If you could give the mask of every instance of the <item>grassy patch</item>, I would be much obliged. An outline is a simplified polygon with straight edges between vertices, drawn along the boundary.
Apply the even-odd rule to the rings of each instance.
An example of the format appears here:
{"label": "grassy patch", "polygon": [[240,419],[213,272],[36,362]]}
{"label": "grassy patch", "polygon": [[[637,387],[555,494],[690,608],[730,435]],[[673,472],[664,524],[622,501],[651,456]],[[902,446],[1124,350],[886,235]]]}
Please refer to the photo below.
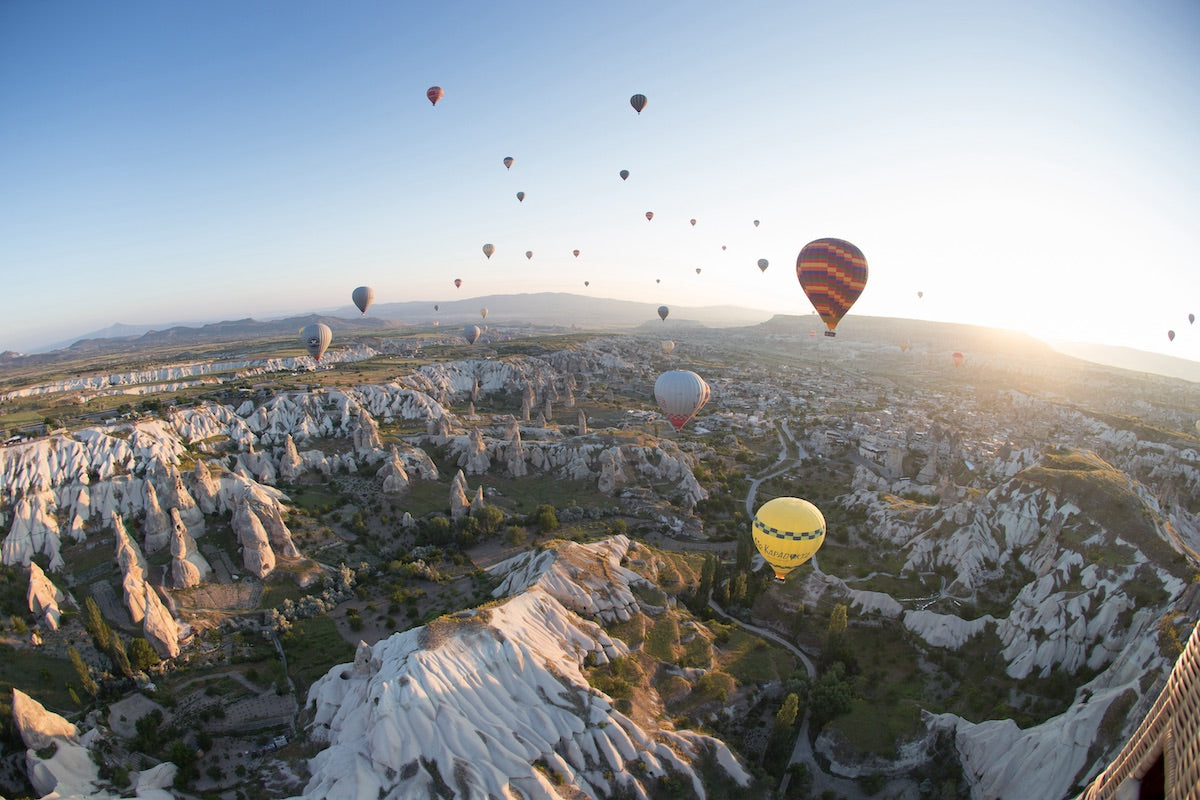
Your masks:
{"label": "grassy patch", "polygon": [[79,710],[71,699],[67,687],[72,685],[85,704],[89,697],[79,684],[79,679],[69,660],[50,655],[40,650],[20,649],[0,643],[0,696],[6,703],[11,700],[11,690],[16,687],[44,705],[47,709],[68,716],[76,715]]}
{"label": "grassy patch", "polygon": [[674,663],[679,649],[679,627],[674,614],[668,612],[661,615],[652,625],[645,640],[644,650],[650,656],[661,661]]}
{"label": "grassy patch", "polygon": [[325,615],[295,622],[291,631],[281,639],[288,662],[289,673],[297,685],[299,695],[304,696],[309,686],[336,664],[352,661],[354,657],[355,647],[344,640],[338,632],[334,621]]}
{"label": "grassy patch", "polygon": [[714,625],[714,628],[724,627],[728,634],[728,639],[720,645],[716,657],[720,666],[740,683],[761,684],[790,676],[797,668],[797,660],[791,653],[757,636],[747,633],[740,628]]}
{"label": "grassy patch", "polygon": [[840,735],[844,743],[859,754],[874,755],[889,759],[898,757],[898,745],[917,735],[923,730],[919,704],[911,700],[904,700],[887,709],[886,714],[873,702],[859,698],[854,700],[849,713],[835,719],[829,723],[830,728]]}

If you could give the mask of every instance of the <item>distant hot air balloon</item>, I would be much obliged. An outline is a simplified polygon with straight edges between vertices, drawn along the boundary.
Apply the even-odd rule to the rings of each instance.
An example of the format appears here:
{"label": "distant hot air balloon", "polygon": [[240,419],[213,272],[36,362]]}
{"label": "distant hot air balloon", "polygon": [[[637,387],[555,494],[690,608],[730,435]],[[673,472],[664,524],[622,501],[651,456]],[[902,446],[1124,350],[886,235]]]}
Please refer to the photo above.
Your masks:
{"label": "distant hot air balloon", "polygon": [[331,342],[332,336],[330,328],[325,323],[311,323],[301,329],[300,336],[309,354],[318,362]]}
{"label": "distant hot air balloon", "polygon": [[809,501],[794,497],[779,497],[767,502],[756,511],[753,524],[752,537],[756,547],[773,570],[777,580],[783,581],[791,571],[810,560],[824,542],[826,525],[822,512]]}
{"label": "distant hot air balloon", "polygon": [[919,299],[923,298],[923,291],[919,291],[918,290],[917,295]]}
{"label": "distant hot air balloon", "polygon": [[639,94],[634,94],[630,99],[630,104],[639,115],[646,106],[648,102],[646,96]]}
{"label": "distant hot air balloon", "polygon": [[514,161],[514,157],[508,156],[503,159],[503,163],[506,169],[510,169]]}
{"label": "distant hot air balloon", "polygon": [[526,251],[525,255],[526,255],[527,259],[531,260],[533,256],[533,251]]}
{"label": "distant hot air balloon", "polygon": [[461,278],[457,278],[454,280],[454,284],[456,288],[460,288],[462,284],[462,280]]}
{"label": "distant hot air balloon", "polygon": [[440,325],[440,321],[436,320],[432,323],[434,327],[438,327]]}
{"label": "distant hot air balloon", "polygon": [[484,308],[481,308],[480,313],[481,318],[486,318],[488,315],[488,310],[485,306]]}
{"label": "distant hot air balloon", "polygon": [[757,263],[758,267],[759,267],[760,271],[765,272],[769,265],[768,259],[759,259]]}
{"label": "distant hot air balloon", "polygon": [[479,327],[474,325],[468,325],[463,328],[463,333],[469,344],[474,344],[482,333]]}
{"label": "distant hot air balloon", "polygon": [[810,338],[815,338],[816,336],[816,331],[814,330],[810,330],[808,334]]}
{"label": "distant hot air balloon", "polygon": [[754,227],[759,227],[760,223],[760,221],[756,219],[753,222]]}
{"label": "distant hot air balloon", "polygon": [[1168,336],[1169,341],[1174,341],[1176,335],[1174,330],[1168,330],[1167,334]]}
{"label": "distant hot air balloon", "polygon": [[652,220],[654,215],[652,211],[646,211],[645,216],[648,221]]}
{"label": "distant hot air balloon", "polygon": [[525,192],[523,191],[519,191],[515,194],[519,202],[523,202],[523,200],[525,197]]}
{"label": "distant hot air balloon", "polygon": [[660,284],[661,283],[661,279],[660,278],[656,278],[656,284]]}
{"label": "distant hot air balloon", "polygon": [[665,321],[669,313],[669,310],[667,306],[663,305],[658,308],[657,312],[661,320]]}
{"label": "distant hot air balloon", "polygon": [[900,342],[899,346],[902,352],[908,352],[911,346],[910,342],[906,341]]}
{"label": "distant hot air balloon", "polygon": [[364,314],[373,301],[374,297],[374,293],[372,288],[365,286],[361,286],[354,289],[352,293],[352,300],[359,310]]}
{"label": "distant hot air balloon", "polygon": [[435,312],[439,311],[440,310],[440,306],[437,304],[435,304],[434,308]]}
{"label": "distant hot air balloon", "polygon": [[629,177],[630,173],[628,169],[622,169],[619,173],[620,178],[624,181]]}
{"label": "distant hot air balloon", "polygon": [[1193,313],[1189,313],[1188,318],[1189,324],[1194,324],[1195,316]]}
{"label": "distant hot air balloon", "polygon": [[952,353],[953,362],[955,366],[960,366],[965,362],[965,357],[963,353],[957,351]]}
{"label": "distant hot air balloon", "polygon": [[587,287],[590,285],[590,281],[585,280],[584,282],[584,286]]}
{"label": "distant hot air balloon", "polygon": [[693,218],[688,221],[690,221],[690,225],[694,227],[696,225],[697,221],[697,220]]}
{"label": "distant hot air balloon", "polygon": [[856,246],[844,240],[833,238],[823,238],[811,242],[804,247],[798,256],[796,270],[798,279],[806,295],[827,327],[826,336],[836,336],[836,326],[858,298],[866,284],[868,273],[867,263],[863,254]]}
{"label": "distant hot air balloon", "polygon": [[703,408],[710,398],[711,391],[707,383],[695,372],[684,370],[669,370],[660,375],[656,381],[654,391],[656,401],[674,428],[678,431]]}
{"label": "distant hot air balloon", "polygon": [[697,275],[701,274],[702,268],[695,268],[695,271]]}
{"label": "distant hot air balloon", "polygon": [[426,95],[427,97],[434,106],[444,97],[444,90],[439,86],[432,86],[427,90]]}
{"label": "distant hot air balloon", "polygon": [[482,247],[482,251],[489,260],[491,256],[494,253],[495,249],[494,245],[490,243],[485,243]]}
{"label": "distant hot air balloon", "polygon": [[721,246],[722,251],[725,251],[727,248],[726,244]]}
{"label": "distant hot air balloon", "polygon": [[663,352],[668,354],[672,352],[675,348],[675,342],[668,340],[661,341],[661,345]]}
{"label": "distant hot air balloon", "polygon": [[574,250],[573,251],[573,256],[577,258],[580,254],[580,250],[576,249]]}

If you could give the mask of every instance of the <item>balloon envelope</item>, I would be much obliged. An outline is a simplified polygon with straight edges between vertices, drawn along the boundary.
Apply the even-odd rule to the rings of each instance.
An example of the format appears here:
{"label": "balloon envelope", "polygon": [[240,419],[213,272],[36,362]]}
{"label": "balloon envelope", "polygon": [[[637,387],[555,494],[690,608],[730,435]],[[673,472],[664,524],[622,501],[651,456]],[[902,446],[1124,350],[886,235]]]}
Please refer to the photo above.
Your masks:
{"label": "balloon envelope", "polygon": [[590,285],[590,281],[585,280],[584,283],[585,287],[587,287]]}
{"label": "balloon envelope", "polygon": [[760,221],[756,219],[753,222],[754,227],[759,227],[760,223]]}
{"label": "balloon envelope", "polygon": [[630,104],[639,115],[646,106],[648,102],[646,96],[639,94],[634,94],[630,100]]}
{"label": "balloon envelope", "polygon": [[661,344],[662,349],[664,353],[670,353],[674,350],[675,346],[675,342],[668,340],[664,340]]}
{"label": "balloon envelope", "polygon": [[701,274],[702,270],[702,268],[695,268],[695,271],[697,275]]}
{"label": "balloon envelope", "polygon": [[758,267],[759,267],[760,271],[765,272],[769,265],[768,259],[759,259],[757,263]]}
{"label": "balloon envelope", "polygon": [[952,353],[952,358],[955,366],[960,366],[965,362],[965,357],[963,353],[959,352]]}
{"label": "balloon envelope", "polygon": [[480,327],[473,325],[468,325],[463,328],[463,333],[469,344],[475,344],[481,333]]}
{"label": "balloon envelope", "polygon": [[519,202],[522,202],[525,197],[525,192],[521,191],[516,192],[516,196]]}
{"label": "balloon envelope", "polygon": [[456,288],[460,288],[462,284],[462,280],[461,278],[457,278],[454,280],[454,284]]}
{"label": "balloon envelope", "polygon": [[1195,316],[1193,313],[1189,313],[1188,318],[1189,324],[1194,324]]}
{"label": "balloon envelope", "polygon": [[695,372],[684,370],[670,370],[659,376],[654,387],[655,399],[671,424],[678,432],[708,402],[711,392],[707,383]]}
{"label": "balloon envelope", "polygon": [[823,238],[811,242],[804,247],[798,256],[796,270],[798,279],[806,295],[827,327],[826,335],[834,337],[836,327],[860,295],[867,281],[868,269],[864,255],[856,246],[844,240],[833,238]]}
{"label": "balloon envelope", "polygon": [[752,535],[756,547],[773,570],[777,579],[781,581],[794,569],[811,559],[824,542],[826,525],[822,512],[809,501],[795,497],[780,497],[765,503],[755,514]]}
{"label": "balloon envelope", "polygon": [[509,156],[503,159],[503,163],[506,169],[510,169],[514,161],[513,157]]}
{"label": "balloon envelope", "polygon": [[485,306],[484,308],[481,308],[480,313],[481,318],[486,318],[488,314],[488,310]]}
{"label": "balloon envelope", "polygon": [[690,221],[690,225],[694,227],[696,224],[697,220],[693,218],[693,219],[688,220]]}
{"label": "balloon envelope", "polygon": [[374,293],[372,288],[365,286],[361,286],[354,289],[352,293],[352,299],[354,303],[363,314],[371,304],[374,298]]}
{"label": "balloon envelope", "polygon": [[440,306],[437,304],[435,304],[434,308],[435,312],[440,310]]}
{"label": "balloon envelope", "polygon": [[1174,330],[1168,330],[1167,334],[1168,336],[1169,341],[1173,341],[1176,335]]}
{"label": "balloon envelope", "polygon": [[652,211],[647,211],[645,214],[647,221],[652,220],[654,215]]}
{"label": "balloon envelope", "polygon": [[435,107],[437,102],[444,97],[444,90],[439,86],[432,86],[426,91],[426,96]]}
{"label": "balloon envelope", "polygon": [[323,323],[312,323],[301,329],[300,336],[309,354],[318,362],[331,342],[332,336],[330,328]]}
{"label": "balloon envelope", "polygon": [[494,245],[490,243],[487,243],[482,246],[482,250],[486,257],[490,259],[491,255],[494,253],[495,249]]}
{"label": "balloon envelope", "polygon": [[629,170],[623,169],[619,171],[619,175],[623,181],[627,179],[630,174]]}
{"label": "balloon envelope", "polygon": [[665,321],[669,313],[669,308],[664,305],[658,308],[657,312],[660,317],[660,319]]}
{"label": "balloon envelope", "polygon": [[580,254],[580,250],[576,249],[577,250],[573,250],[573,253],[574,257],[578,257]]}
{"label": "balloon envelope", "polygon": [[525,255],[526,255],[527,259],[531,260],[533,256],[533,251],[526,251]]}

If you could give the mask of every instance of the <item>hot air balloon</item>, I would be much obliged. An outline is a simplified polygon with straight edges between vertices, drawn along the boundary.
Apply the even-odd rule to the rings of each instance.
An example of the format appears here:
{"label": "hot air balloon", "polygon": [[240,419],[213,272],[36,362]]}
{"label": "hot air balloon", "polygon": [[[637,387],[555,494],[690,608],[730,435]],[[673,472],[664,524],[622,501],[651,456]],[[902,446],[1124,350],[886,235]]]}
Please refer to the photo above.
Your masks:
{"label": "hot air balloon", "polygon": [[664,353],[668,354],[672,352],[675,348],[675,343],[669,340],[665,340],[661,342],[661,346]]}
{"label": "hot air balloon", "polygon": [[508,156],[503,159],[503,163],[506,169],[510,169],[514,161],[514,157]]}
{"label": "hot air balloon", "polygon": [[525,192],[521,191],[516,192],[516,196],[519,202],[523,202],[523,200],[525,197]]}
{"label": "hot air balloon", "polygon": [[753,524],[752,537],[756,547],[773,570],[777,580],[783,581],[791,571],[810,560],[824,542],[826,525],[822,512],[809,501],[795,497],[779,497],[767,502],[757,510]]}
{"label": "hot air balloon", "polygon": [[440,306],[437,304],[435,304],[434,308],[435,312],[439,311],[440,310]]}
{"label": "hot air balloon", "polygon": [[628,169],[622,169],[619,173],[620,178],[624,181],[629,177],[630,173]]}
{"label": "hot air balloon", "polygon": [[906,341],[900,342],[899,346],[902,352],[907,352],[911,346],[910,342]]}
{"label": "hot air balloon", "polygon": [[697,275],[701,274],[702,268],[695,268],[695,271]]}
{"label": "hot air balloon", "polygon": [[1195,423],[1195,427],[1196,429],[1198,434],[1200,434],[1200,420],[1199,420]]}
{"label": "hot air balloon", "polygon": [[923,291],[918,291],[917,293],[918,299],[924,298],[923,297]]}
{"label": "hot air balloon", "polygon": [[494,253],[495,249],[494,245],[490,243],[485,243],[482,247],[482,251],[489,260],[491,256]]}
{"label": "hot air balloon", "polygon": [[660,278],[656,278],[656,284],[660,284],[661,283],[661,279]]}
{"label": "hot air balloon", "polygon": [[479,327],[474,325],[466,325],[463,330],[463,336],[467,339],[468,343],[473,345],[477,340],[481,334],[481,331]]}
{"label": "hot air balloon", "polygon": [[432,86],[426,91],[426,96],[435,107],[437,102],[444,97],[444,90],[439,86]]}
{"label": "hot air balloon", "polygon": [[841,239],[823,238],[809,243],[801,251],[797,260],[796,270],[798,279],[806,295],[827,327],[826,336],[836,336],[836,326],[858,298],[866,284],[868,273],[867,263],[863,254],[855,245]]}
{"label": "hot air balloon", "polygon": [[312,323],[300,329],[300,336],[309,354],[318,362],[331,342],[332,336],[330,328],[323,323]]}
{"label": "hot air balloon", "polygon": [[485,306],[484,308],[481,308],[480,313],[481,318],[486,318],[488,315],[488,310]]}
{"label": "hot air balloon", "polygon": [[434,327],[438,327],[440,325],[440,321],[436,320],[432,323]]}
{"label": "hot air balloon", "polygon": [[587,287],[590,285],[590,281],[585,280],[584,282],[584,286]]}
{"label": "hot air balloon", "polygon": [[669,313],[669,310],[667,306],[663,305],[658,308],[657,312],[661,320],[665,321]]}
{"label": "hot air balloon", "polygon": [[460,288],[462,284],[462,280],[461,278],[457,278],[454,280],[454,284],[456,288]]}
{"label": "hot air balloon", "polygon": [[1189,324],[1194,324],[1195,316],[1193,313],[1189,313],[1188,318]]}
{"label": "hot air balloon", "polygon": [[580,254],[580,250],[576,249],[574,250],[573,251],[573,256],[577,258]]}
{"label": "hot air balloon", "polygon": [[697,221],[697,220],[693,218],[688,221],[690,221],[690,225],[694,227],[696,225]]}
{"label": "hot air balloon", "polygon": [[674,428],[678,431],[707,403],[710,397],[710,389],[707,383],[695,372],[683,370],[670,370],[660,375],[656,381],[654,389],[656,401]]}
{"label": "hot air balloon", "polygon": [[957,351],[952,353],[953,362],[956,367],[961,365],[965,362],[965,357],[963,353]]}
{"label": "hot air balloon", "polygon": [[646,96],[639,94],[634,94],[630,99],[630,104],[639,115],[646,106],[648,102]]}
{"label": "hot air balloon", "polygon": [[1168,336],[1169,341],[1174,341],[1176,335],[1174,330],[1168,330],[1167,334]]}
{"label": "hot air balloon", "polygon": [[760,223],[760,221],[756,219],[753,222],[754,227],[759,227]]}
{"label": "hot air balloon", "polygon": [[721,246],[722,251],[725,251],[727,248],[726,244]]}
{"label": "hot air balloon", "polygon": [[645,216],[648,221],[652,220],[654,215],[652,211],[646,211]]}
{"label": "hot air balloon", "polygon": [[359,310],[364,314],[373,301],[374,297],[374,293],[372,288],[365,286],[361,286],[354,289],[352,293],[352,300]]}
{"label": "hot air balloon", "polygon": [[533,251],[526,251],[525,255],[526,255],[527,259],[531,260],[533,256]]}
{"label": "hot air balloon", "polygon": [[810,330],[808,334],[810,338],[815,338],[816,336],[816,331],[814,330]]}
{"label": "hot air balloon", "polygon": [[768,259],[759,259],[757,263],[758,267],[759,267],[760,271],[765,272],[769,265]]}

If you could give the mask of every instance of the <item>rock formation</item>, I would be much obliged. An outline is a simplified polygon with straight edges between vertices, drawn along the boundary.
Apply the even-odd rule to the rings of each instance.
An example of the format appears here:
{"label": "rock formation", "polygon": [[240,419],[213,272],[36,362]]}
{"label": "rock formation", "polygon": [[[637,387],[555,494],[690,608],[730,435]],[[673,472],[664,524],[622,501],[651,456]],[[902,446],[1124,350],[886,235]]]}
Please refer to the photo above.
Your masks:
{"label": "rock formation", "polygon": [[458,458],[457,463],[467,474],[474,475],[486,473],[490,467],[491,461],[480,431],[476,429],[472,429]]}
{"label": "rock formation", "polygon": [[147,481],[145,485],[146,497],[146,510],[142,525],[143,535],[143,542],[142,547],[144,553],[152,554],[168,546],[170,542],[172,533],[172,524],[168,514],[163,510],[159,503],[156,491],[152,482]]}
{"label": "rock formation", "polygon": [[42,569],[32,560],[29,565],[30,575],[27,595],[28,607],[31,614],[38,618],[38,624],[49,630],[57,630],[61,616],[61,606],[65,601],[65,595],[46,576]]}
{"label": "rock formation", "polygon": [[292,436],[288,434],[285,438],[281,457],[279,463],[278,474],[284,481],[293,482],[304,472],[305,465],[298,452]]}
{"label": "rock formation", "polygon": [[390,457],[378,471],[377,475],[383,477],[382,490],[385,494],[395,494],[402,495],[410,489],[410,479],[403,463],[395,446],[392,446]]}
{"label": "rock formation", "polygon": [[456,520],[464,516],[469,512],[470,504],[467,493],[467,485],[465,475],[461,469],[452,480],[449,493],[450,518]]}
{"label": "rock formation", "polygon": [[211,566],[197,548],[195,540],[189,533],[176,509],[171,509],[171,515],[173,526],[171,545],[172,558],[168,574],[171,586],[175,588],[188,588],[196,586],[208,577],[211,572]]}
{"label": "rock formation", "polygon": [[275,555],[271,548],[267,533],[259,517],[255,514],[249,499],[244,497],[236,506],[231,521],[232,527],[242,549],[243,565],[246,570],[260,579],[266,577],[275,567]]}
{"label": "rock formation", "polygon": [[353,450],[360,455],[367,455],[372,454],[382,449],[382,444],[379,434],[378,426],[374,419],[364,410],[360,410],[357,425],[354,429],[353,438]]}

